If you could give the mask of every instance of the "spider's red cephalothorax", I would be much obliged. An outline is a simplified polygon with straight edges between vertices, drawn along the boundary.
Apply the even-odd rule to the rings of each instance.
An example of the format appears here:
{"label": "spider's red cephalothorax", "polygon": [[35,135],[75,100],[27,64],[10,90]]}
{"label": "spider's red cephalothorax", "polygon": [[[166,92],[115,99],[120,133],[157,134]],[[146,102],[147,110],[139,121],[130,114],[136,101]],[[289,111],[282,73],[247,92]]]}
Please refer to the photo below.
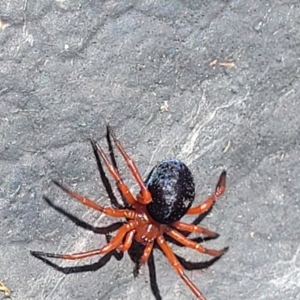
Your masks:
{"label": "spider's red cephalothorax", "polygon": [[31,251],[31,254],[37,257],[48,257],[75,260],[108,253],[116,249],[123,252],[128,250],[134,240],[144,245],[144,251],[140,259],[140,263],[145,263],[148,259],[156,242],[168,259],[170,263],[198,299],[206,300],[200,291],[186,275],[182,266],[166,241],[164,235],[166,234],[181,244],[202,253],[217,257],[222,255],[229,249],[215,250],[205,248],[200,244],[187,238],[180,231],[203,234],[210,237],[215,237],[219,235],[202,227],[180,221],[185,214],[202,214],[210,210],[217,199],[225,191],[226,177],[226,171],[222,172],[215,191],[205,202],[195,207],[191,207],[195,195],[194,180],[187,166],[177,159],[165,160],[153,168],[146,181],[143,180],[134,162],[128,155],[109,127],[108,129],[115,144],[126,162],[128,167],[140,188],[140,192],[135,198],[123,181],[118,171],[113,165],[97,142],[92,141],[93,149],[99,154],[120,191],[131,208],[125,209],[118,209],[101,206],[95,202],[69,189],[55,180],[54,183],[72,197],[87,206],[115,218],[126,218],[126,222],[121,227],[109,243],[101,248],[85,252],[72,254],[59,254]]}

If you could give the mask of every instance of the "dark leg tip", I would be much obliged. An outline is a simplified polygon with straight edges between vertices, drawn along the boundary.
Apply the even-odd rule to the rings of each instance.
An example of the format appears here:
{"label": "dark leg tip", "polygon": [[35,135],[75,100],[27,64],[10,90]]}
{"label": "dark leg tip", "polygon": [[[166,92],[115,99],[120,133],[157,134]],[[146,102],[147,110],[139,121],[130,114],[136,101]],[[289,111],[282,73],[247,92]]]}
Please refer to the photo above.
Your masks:
{"label": "dark leg tip", "polygon": [[68,193],[69,191],[69,189],[64,186],[56,180],[52,180],[54,179],[50,180],[57,186],[64,191]]}
{"label": "dark leg tip", "polygon": [[212,235],[213,238],[217,239],[220,235],[221,234],[215,233],[213,237]]}
{"label": "dark leg tip", "polygon": [[60,255],[54,254],[55,253],[50,253],[35,251],[30,251],[30,254],[35,257],[37,258],[48,257],[56,258],[60,258]]}
{"label": "dark leg tip", "polygon": [[61,184],[56,180],[53,179],[51,180],[56,186],[61,187]]}
{"label": "dark leg tip", "polygon": [[223,170],[221,174],[221,177],[225,177],[227,175],[227,171],[225,170]]}
{"label": "dark leg tip", "polygon": [[133,270],[133,274],[134,278],[137,278],[138,277],[140,273],[141,265],[140,263],[136,263],[134,269]]}
{"label": "dark leg tip", "polygon": [[89,139],[91,144],[93,148],[96,148],[96,141],[92,139]]}
{"label": "dark leg tip", "polygon": [[91,140],[91,143],[93,148],[95,152],[101,152],[99,153],[103,152],[102,148],[98,142],[94,140]]}
{"label": "dark leg tip", "polygon": [[218,184],[217,184],[215,193],[218,194],[215,196],[219,197],[225,190],[226,186],[226,174],[227,174],[226,170],[223,170],[219,178]]}
{"label": "dark leg tip", "polygon": [[38,258],[44,256],[43,253],[44,252],[35,251],[31,251],[30,249],[30,254],[33,256]]}
{"label": "dark leg tip", "polygon": [[117,139],[115,133],[113,129],[110,125],[107,125],[107,131],[108,133],[113,139],[114,140],[116,141]]}
{"label": "dark leg tip", "polygon": [[229,249],[229,247],[225,247],[222,251],[223,251],[223,255],[222,253],[223,256]]}

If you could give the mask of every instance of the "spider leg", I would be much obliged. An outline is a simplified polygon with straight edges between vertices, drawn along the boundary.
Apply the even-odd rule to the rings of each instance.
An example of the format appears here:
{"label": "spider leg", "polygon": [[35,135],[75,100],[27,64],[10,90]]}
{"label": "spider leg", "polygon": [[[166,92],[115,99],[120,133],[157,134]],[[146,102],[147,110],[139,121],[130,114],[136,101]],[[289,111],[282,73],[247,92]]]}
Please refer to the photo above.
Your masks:
{"label": "spider leg", "polygon": [[139,263],[143,264],[143,263],[147,262],[150,255],[152,251],[154,244],[154,242],[150,242],[152,243],[148,243],[145,248],[141,257],[139,261]]}
{"label": "spider leg", "polygon": [[121,244],[124,237],[130,231],[135,229],[135,224],[133,221],[129,221],[129,222],[123,225],[119,230],[116,235],[111,241],[111,242],[107,244],[99,249],[97,249],[85,252],[69,254],[60,254],[50,253],[35,251],[30,251],[30,252],[33,256],[40,257],[47,257],[64,259],[71,260],[76,260],[85,258],[97,255],[106,254],[110,252],[115,249]]}
{"label": "spider leg", "polygon": [[182,266],[174,254],[172,250],[168,244],[166,242],[163,236],[159,235],[156,239],[157,242],[160,247],[168,259],[170,263],[177,272],[182,279],[194,294],[198,299],[203,300],[207,300],[204,296],[193,283],[186,275]]}
{"label": "spider leg", "polygon": [[195,224],[189,224],[179,221],[172,223],[172,227],[174,227],[177,229],[188,232],[193,233],[198,233],[202,234],[215,238],[219,236],[219,234],[211,231],[202,227],[194,225]]}
{"label": "spider leg", "polygon": [[126,200],[132,207],[135,207],[136,200],[130,191],[128,187],[123,181],[117,169],[110,163],[108,158],[101,147],[97,142],[93,141],[92,140],[93,145],[97,148],[97,150],[108,170],[116,182],[118,189],[119,189]]}
{"label": "spider leg", "polygon": [[165,233],[174,239],[178,242],[185,246],[198,251],[198,252],[210,255],[216,257],[222,256],[228,249],[229,248],[225,248],[221,250],[218,250],[208,249],[202,246],[201,244],[194,241],[190,240],[182,234],[174,229],[169,227],[170,228],[166,229]]}
{"label": "spider leg", "polygon": [[[109,126],[106,126],[106,138],[108,146],[109,153],[110,159],[111,162],[114,167],[118,170],[118,168],[115,155],[113,146],[111,140],[111,138],[109,130]],[[123,206],[122,208],[126,208],[130,207],[130,206],[124,198],[124,197],[120,191],[121,190],[118,190],[120,195],[121,195],[122,202]]]}
{"label": "spider leg", "polygon": [[133,210],[125,209],[116,209],[108,207],[104,207],[99,205],[95,202],[73,191],[61,184],[57,181],[53,180],[53,183],[56,185],[64,191],[69,195],[77,200],[83,204],[87,206],[103,213],[112,217],[119,218],[126,217],[124,218],[130,219],[134,219],[136,214]]}
{"label": "spider leg", "polygon": [[[102,162],[96,146],[92,139],[90,140],[93,150],[95,158],[97,163],[98,169],[100,176],[102,182],[109,197],[111,201],[111,203],[114,207],[119,209],[124,208],[128,208],[129,206],[126,202],[127,206],[128,207],[125,207],[119,204],[119,203],[113,192],[112,187],[104,171]],[[114,166],[117,168],[115,165]]]}
{"label": "spider leg", "polygon": [[152,197],[145,184],[134,162],[130,157],[125,151],[122,145],[118,139],[116,137],[111,127],[107,126],[110,134],[111,135],[116,146],[120,152],[127,164],[127,165],[138,184],[141,189],[140,193],[142,197],[138,197],[138,201],[142,204],[147,204],[151,202],[152,198]]}
{"label": "spider leg", "polygon": [[133,230],[128,232],[125,238],[124,244],[120,245],[117,249],[124,252],[128,250],[131,246],[133,241],[134,236],[136,232],[137,231]]}
{"label": "spider leg", "polygon": [[213,205],[216,201],[218,197],[219,197],[224,193],[226,185],[226,172],[224,169],[220,176],[218,183],[216,187],[215,193],[208,198],[205,202],[198,206],[192,207],[187,211],[187,214],[201,214],[207,212]]}

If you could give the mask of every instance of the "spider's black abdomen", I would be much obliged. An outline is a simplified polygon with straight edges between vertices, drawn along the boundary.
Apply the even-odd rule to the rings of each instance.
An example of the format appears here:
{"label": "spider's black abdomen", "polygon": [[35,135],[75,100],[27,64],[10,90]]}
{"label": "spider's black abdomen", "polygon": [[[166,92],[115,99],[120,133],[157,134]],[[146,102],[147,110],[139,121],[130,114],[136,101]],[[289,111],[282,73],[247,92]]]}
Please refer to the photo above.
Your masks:
{"label": "spider's black abdomen", "polygon": [[181,219],[186,213],[193,203],[195,195],[195,187],[193,177],[186,165],[177,159],[170,159],[164,161],[155,167],[153,169],[146,180],[146,185],[152,196],[152,201],[147,206],[147,211],[154,220],[162,224],[170,224]]}

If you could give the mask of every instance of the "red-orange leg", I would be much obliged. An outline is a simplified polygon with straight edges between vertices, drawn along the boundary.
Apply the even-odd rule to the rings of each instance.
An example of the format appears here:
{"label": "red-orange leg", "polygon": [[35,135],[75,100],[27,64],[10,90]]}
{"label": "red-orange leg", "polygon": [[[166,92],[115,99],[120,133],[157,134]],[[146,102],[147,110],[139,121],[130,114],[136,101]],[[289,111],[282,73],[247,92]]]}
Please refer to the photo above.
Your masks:
{"label": "red-orange leg", "polygon": [[152,251],[154,243],[152,242],[150,243],[148,243],[145,248],[143,252],[143,254],[140,259],[139,262],[142,264],[148,261],[148,259]]}
{"label": "red-orange leg", "polygon": [[129,231],[134,230],[135,226],[135,222],[131,221],[129,221],[129,222],[123,225],[119,230],[116,235],[111,241],[111,242],[99,249],[97,249],[85,252],[69,254],[61,254],[49,253],[34,251],[30,251],[32,255],[39,257],[47,257],[65,259],[72,260],[76,260],[85,258],[97,255],[106,254],[112,251],[118,247],[121,244],[124,237]]}
{"label": "red-orange leg", "polygon": [[174,227],[177,229],[188,232],[193,233],[198,233],[203,234],[210,237],[214,237],[214,238],[219,236],[219,234],[211,231],[202,227],[194,225],[195,224],[189,224],[179,221],[172,223],[172,227]]}
{"label": "red-orange leg", "polygon": [[111,127],[108,127],[109,132],[113,139],[116,146],[122,155],[127,164],[127,165],[136,181],[140,187],[141,191],[140,193],[142,196],[137,199],[140,203],[145,205],[151,202],[152,198],[152,197],[145,184],[134,162],[126,152],[123,147],[119,140],[116,137]]}
{"label": "red-orange leg", "polygon": [[99,205],[95,202],[71,190],[54,180],[53,179],[54,184],[61,188],[64,191],[69,195],[77,200],[86,206],[87,206],[103,213],[109,216],[117,218],[121,218],[123,217],[129,219],[135,219],[136,215],[134,211],[126,209],[115,209],[108,207],[103,207]]}
{"label": "red-orange leg", "polygon": [[170,263],[177,272],[182,279],[190,289],[197,298],[201,300],[207,300],[204,296],[200,291],[186,275],[182,266],[174,254],[172,250],[166,242],[163,236],[161,235],[159,236],[158,236],[156,240],[158,244],[162,250],[164,252]]}
{"label": "red-orange leg", "polygon": [[218,250],[208,249],[204,247],[200,244],[189,239],[179,232],[172,228],[169,228],[164,232],[168,235],[177,241],[181,244],[185,246],[195,250],[201,253],[203,253],[216,257],[218,257],[224,254],[228,249],[229,248],[225,248],[221,250]]}
{"label": "red-orange leg", "polygon": [[95,144],[98,152],[105,164],[109,172],[112,176],[116,182],[117,185],[122,194],[128,203],[133,207],[135,207],[136,200],[132,194],[128,187],[123,181],[117,169],[110,163],[108,158],[101,147],[96,141]]}
{"label": "red-orange leg", "polygon": [[218,197],[219,197],[224,193],[226,186],[226,171],[224,170],[221,174],[214,194],[212,195],[203,203],[201,205],[190,208],[187,212],[187,214],[202,214],[208,211],[216,201]]}
{"label": "red-orange leg", "polygon": [[120,251],[126,252],[124,251],[126,251],[131,247],[134,236],[136,232],[137,231],[133,230],[129,232],[128,232],[125,238],[124,244],[120,245],[117,249]]}

